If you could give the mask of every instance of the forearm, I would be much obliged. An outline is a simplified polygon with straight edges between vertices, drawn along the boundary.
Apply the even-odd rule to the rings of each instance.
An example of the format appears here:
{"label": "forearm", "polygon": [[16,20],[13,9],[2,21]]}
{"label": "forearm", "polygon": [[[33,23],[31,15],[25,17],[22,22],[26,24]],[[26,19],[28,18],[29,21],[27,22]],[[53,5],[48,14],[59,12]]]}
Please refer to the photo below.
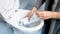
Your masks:
{"label": "forearm", "polygon": [[52,15],[53,15],[52,18],[59,19],[60,19],[60,12],[53,12]]}

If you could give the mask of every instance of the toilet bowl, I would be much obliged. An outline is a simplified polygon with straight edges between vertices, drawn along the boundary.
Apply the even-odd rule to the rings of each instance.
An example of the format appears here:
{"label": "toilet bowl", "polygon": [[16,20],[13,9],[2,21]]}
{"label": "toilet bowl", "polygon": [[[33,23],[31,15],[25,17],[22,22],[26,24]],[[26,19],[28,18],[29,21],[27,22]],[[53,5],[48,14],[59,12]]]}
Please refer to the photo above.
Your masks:
{"label": "toilet bowl", "polygon": [[29,25],[29,27],[20,26],[20,32],[21,32],[25,34],[29,33],[27,34],[33,34],[31,33],[36,34],[40,33],[39,30],[40,32],[44,24],[43,20],[40,20],[35,23]]}
{"label": "toilet bowl", "polygon": [[[44,24],[44,20],[43,19],[39,19],[35,14],[31,17],[30,22],[33,22],[26,27],[24,26],[20,26],[19,24],[20,29],[19,27],[20,32],[21,34],[21,32],[25,34],[36,34],[40,33],[39,30],[40,32]],[[27,13],[24,15],[26,15],[31,11],[27,10],[21,10]],[[23,18],[22,17],[22,19],[23,19]]]}
{"label": "toilet bowl", "polygon": [[[27,34],[39,34],[44,24],[44,20],[42,19],[40,19],[34,14],[31,19],[31,20],[29,21],[33,23],[29,24],[29,27],[21,26],[18,24],[20,20],[26,17],[30,11],[30,10],[18,9],[17,12],[16,12],[13,14],[12,14],[10,19],[6,19],[5,21],[9,24],[15,28],[17,28],[20,32],[22,34],[22,33]],[[8,16],[8,15],[7,14],[7,16]],[[14,31],[15,31],[15,30],[14,29]]]}
{"label": "toilet bowl", "polygon": [[26,32],[27,30],[27,32],[30,31],[31,32],[36,31],[40,29],[41,29],[44,24],[44,22],[41,18],[41,20],[35,21],[35,23],[32,23],[27,26],[29,27],[21,26],[20,27],[21,30]]}

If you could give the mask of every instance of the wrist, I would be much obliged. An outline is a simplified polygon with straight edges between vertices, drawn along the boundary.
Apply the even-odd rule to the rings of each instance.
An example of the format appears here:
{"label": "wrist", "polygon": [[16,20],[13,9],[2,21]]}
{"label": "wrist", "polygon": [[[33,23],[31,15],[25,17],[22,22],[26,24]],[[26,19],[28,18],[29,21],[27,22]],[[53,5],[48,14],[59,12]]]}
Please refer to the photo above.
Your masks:
{"label": "wrist", "polygon": [[38,10],[36,7],[33,7],[32,10],[34,12]]}
{"label": "wrist", "polygon": [[56,12],[52,12],[52,18],[56,18],[56,14],[58,14]]}

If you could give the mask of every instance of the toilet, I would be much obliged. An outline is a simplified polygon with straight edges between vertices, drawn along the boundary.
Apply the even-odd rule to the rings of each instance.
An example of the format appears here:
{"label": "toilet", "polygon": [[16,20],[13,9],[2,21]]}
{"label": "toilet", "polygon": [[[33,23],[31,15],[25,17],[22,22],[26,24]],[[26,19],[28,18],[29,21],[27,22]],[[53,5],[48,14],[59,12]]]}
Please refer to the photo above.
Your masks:
{"label": "toilet", "polygon": [[[22,26],[19,25],[19,28],[18,29],[20,31],[21,34],[23,33],[23,34],[41,34],[42,27],[44,26],[44,20],[43,19],[40,19],[35,14],[31,17],[30,22],[32,22],[31,24],[30,23],[28,27]],[[24,9],[20,9],[20,11],[22,11],[22,14],[24,12],[26,17],[27,15],[30,12],[30,10],[24,10]],[[21,15],[23,15],[21,14]],[[24,17],[24,16],[23,17]],[[23,18],[22,19],[23,19]]]}
{"label": "toilet", "polygon": [[[29,27],[21,26],[18,24],[20,20],[27,16],[30,11],[30,10],[25,10],[25,9],[18,9],[19,5],[18,2],[19,2],[19,0],[16,0],[16,4],[14,4],[15,2],[11,5],[11,1],[10,4],[9,4],[9,2],[8,3],[6,3],[7,1],[2,4],[2,7],[0,7],[0,10],[2,10],[2,11],[0,11],[0,12],[2,12],[1,14],[2,14],[3,17],[4,17],[5,21],[14,28],[14,32],[15,32],[15,28],[19,30],[20,34],[40,34],[40,32],[42,29],[43,26],[44,26],[44,20],[43,19],[39,19],[35,14],[32,17],[31,19],[30,22],[32,22],[31,24],[29,24]],[[9,11],[7,14],[5,11]],[[3,1],[0,1],[2,3]],[[7,4],[5,5],[5,3]],[[15,7],[13,8],[13,6]],[[17,10],[17,12],[15,10]],[[4,11],[3,13],[2,11]],[[9,18],[10,16],[11,18]],[[12,1],[12,0],[11,0]],[[13,1],[14,1],[14,0]],[[14,5],[13,4],[14,4]],[[8,6],[9,5],[9,6]],[[11,6],[10,5],[11,5]],[[11,7],[12,7],[12,8]]]}

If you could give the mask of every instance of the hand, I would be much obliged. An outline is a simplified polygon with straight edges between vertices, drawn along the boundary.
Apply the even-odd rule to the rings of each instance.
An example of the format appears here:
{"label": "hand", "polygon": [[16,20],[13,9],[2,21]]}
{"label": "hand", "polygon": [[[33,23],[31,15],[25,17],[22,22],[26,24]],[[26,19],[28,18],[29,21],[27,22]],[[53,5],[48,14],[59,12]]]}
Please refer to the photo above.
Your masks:
{"label": "hand", "polygon": [[39,18],[44,19],[48,19],[53,18],[54,14],[53,16],[53,12],[49,11],[41,11],[43,12],[36,11],[36,14]]}
{"label": "hand", "polygon": [[32,12],[29,12],[27,16],[28,18],[29,21],[30,19],[33,15],[36,10],[37,12],[37,8],[35,7],[33,7],[31,11]]}

